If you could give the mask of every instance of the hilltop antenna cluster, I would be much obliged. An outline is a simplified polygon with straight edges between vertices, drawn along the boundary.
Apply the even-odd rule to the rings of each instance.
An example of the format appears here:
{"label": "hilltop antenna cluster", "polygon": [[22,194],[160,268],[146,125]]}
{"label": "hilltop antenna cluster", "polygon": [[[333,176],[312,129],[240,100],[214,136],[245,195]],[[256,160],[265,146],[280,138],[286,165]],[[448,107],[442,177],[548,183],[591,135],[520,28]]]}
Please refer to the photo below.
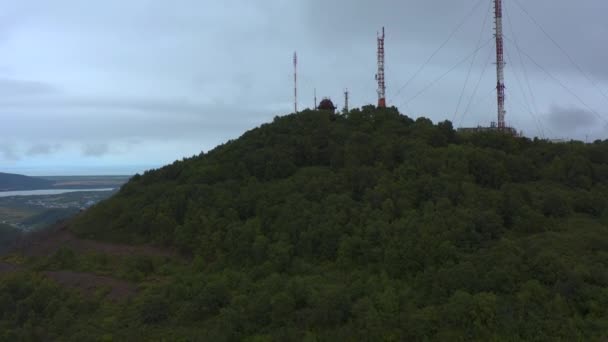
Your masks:
{"label": "hilltop antenna cluster", "polygon": [[[378,84],[377,94],[378,96],[378,108],[386,108],[386,96],[385,73],[385,28],[382,26],[382,31],[377,33],[377,71],[375,78]],[[293,55],[293,63],[294,101],[294,112],[298,114],[298,88],[297,77],[298,79],[297,70],[298,62],[297,51],[295,51]],[[349,90],[345,88],[344,95],[344,106],[343,111],[348,114],[349,108]],[[316,88],[314,88],[314,109],[318,110],[320,105],[317,104],[317,99]]]}
{"label": "hilltop antenna cluster", "polygon": [[385,52],[384,48],[385,36],[385,31],[383,26],[382,31],[382,35],[378,34],[377,40],[378,42],[377,55],[378,67],[378,71],[376,75],[376,79],[378,83],[378,91],[377,89],[378,97],[378,108],[386,108],[386,97],[385,74]]}
{"label": "hilltop antenna cluster", "polygon": [[294,52],[293,60],[294,72],[294,112],[297,113],[298,113],[298,109],[297,92],[297,52]]}
{"label": "hilltop antenna cluster", "polygon": [[495,21],[496,55],[497,77],[497,93],[498,129],[503,131],[506,127],[505,118],[506,114],[505,105],[505,95],[504,72],[504,68],[505,64],[504,59],[503,26],[502,19],[502,0],[494,0],[495,14]]}

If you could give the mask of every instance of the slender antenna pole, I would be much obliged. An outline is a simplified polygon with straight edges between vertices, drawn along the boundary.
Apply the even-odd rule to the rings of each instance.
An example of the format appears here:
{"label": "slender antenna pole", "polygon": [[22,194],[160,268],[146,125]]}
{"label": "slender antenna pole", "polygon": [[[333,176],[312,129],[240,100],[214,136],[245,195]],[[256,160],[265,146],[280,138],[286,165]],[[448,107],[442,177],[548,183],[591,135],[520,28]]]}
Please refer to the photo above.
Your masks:
{"label": "slender antenna pole", "polygon": [[314,110],[315,110],[319,109],[317,107],[317,97],[316,88],[314,88]]}
{"label": "slender antenna pole", "polygon": [[294,112],[297,113],[298,113],[298,109],[297,92],[297,52],[294,52],[293,60],[294,70]]}
{"label": "slender antenna pole", "polygon": [[347,114],[349,111],[349,93],[348,89],[345,89],[344,95],[345,99],[345,103],[343,111],[344,111],[344,114]]}

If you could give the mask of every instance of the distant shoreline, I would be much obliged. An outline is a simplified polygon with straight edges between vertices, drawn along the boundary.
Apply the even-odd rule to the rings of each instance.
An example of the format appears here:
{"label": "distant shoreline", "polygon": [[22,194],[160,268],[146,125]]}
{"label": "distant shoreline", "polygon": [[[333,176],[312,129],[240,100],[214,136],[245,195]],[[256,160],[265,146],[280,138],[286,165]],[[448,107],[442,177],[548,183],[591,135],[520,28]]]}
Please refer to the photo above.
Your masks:
{"label": "distant shoreline", "polygon": [[0,173],[0,192],[13,191],[48,190],[83,190],[88,189],[93,190],[98,189],[119,188],[129,181],[132,176],[120,176],[116,175],[104,176],[100,175],[96,176],[53,176],[33,177],[21,175]]}
{"label": "distant shoreline", "polygon": [[0,198],[9,197],[39,196],[58,195],[69,193],[78,192],[100,192],[113,191],[117,188],[106,188],[88,189],[84,189],[52,189],[30,190],[8,191],[0,191]]}

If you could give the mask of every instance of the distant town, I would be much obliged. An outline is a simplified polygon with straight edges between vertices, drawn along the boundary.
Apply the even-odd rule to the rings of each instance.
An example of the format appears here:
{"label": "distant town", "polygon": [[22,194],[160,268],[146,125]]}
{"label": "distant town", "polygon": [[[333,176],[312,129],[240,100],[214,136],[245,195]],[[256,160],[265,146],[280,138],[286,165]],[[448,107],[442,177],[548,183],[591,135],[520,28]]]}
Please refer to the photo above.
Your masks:
{"label": "distant town", "polygon": [[56,222],[67,218],[98,203],[103,200],[108,198],[118,190],[109,191],[100,191],[70,192],[57,195],[43,195],[0,197],[0,223],[8,225],[24,230],[33,230]]}

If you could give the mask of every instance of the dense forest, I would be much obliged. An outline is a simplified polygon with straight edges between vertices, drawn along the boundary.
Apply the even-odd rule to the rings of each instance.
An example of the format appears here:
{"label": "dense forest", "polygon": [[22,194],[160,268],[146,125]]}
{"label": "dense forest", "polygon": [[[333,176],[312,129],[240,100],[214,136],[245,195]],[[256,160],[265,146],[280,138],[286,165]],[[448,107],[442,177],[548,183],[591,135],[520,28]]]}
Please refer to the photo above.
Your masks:
{"label": "dense forest", "polygon": [[[465,135],[457,133],[448,121],[435,124],[424,118],[413,120],[395,110],[369,106],[340,115],[318,110],[282,116],[208,152],[135,176],[118,194],[75,217],[68,228],[82,238],[135,245],[150,244],[178,252],[182,256],[172,259],[82,255],[66,249],[47,257],[6,256],[32,268],[0,279],[0,340],[54,339],[79,341],[118,340],[213,341],[503,341],[607,340],[608,332],[608,141],[555,143],[492,132]],[[62,287],[42,276],[43,270],[104,272],[137,284],[137,295],[124,301],[108,301],[102,292],[90,297]]]}

